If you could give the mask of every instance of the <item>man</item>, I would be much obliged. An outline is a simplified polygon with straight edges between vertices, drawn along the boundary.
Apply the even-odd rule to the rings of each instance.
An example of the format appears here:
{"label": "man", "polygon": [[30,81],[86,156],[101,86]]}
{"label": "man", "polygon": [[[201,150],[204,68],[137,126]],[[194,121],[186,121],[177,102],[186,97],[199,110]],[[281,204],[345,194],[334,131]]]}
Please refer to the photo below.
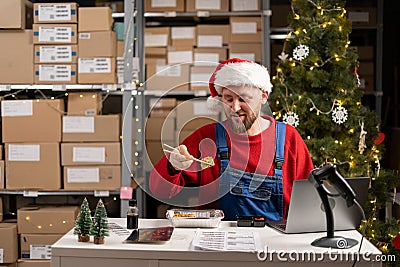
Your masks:
{"label": "man", "polygon": [[[272,87],[267,69],[260,65],[251,61],[232,58],[219,64],[210,79],[209,84],[211,95],[207,101],[215,108],[222,108],[227,118],[225,121],[206,125],[197,130],[184,140],[182,144],[166,155],[157,163],[150,174],[149,185],[151,191],[157,198],[170,198],[181,192],[185,187],[194,186],[199,186],[199,206],[219,208],[223,210],[226,220],[234,220],[240,215],[264,216],[269,220],[279,220],[286,217],[291,194],[293,181],[299,179],[306,179],[313,168],[312,161],[308,149],[299,134],[292,126],[276,122],[271,116],[261,116],[261,106],[266,103]],[[202,163],[200,167],[196,159],[204,160],[211,157],[214,164],[207,165]]]}

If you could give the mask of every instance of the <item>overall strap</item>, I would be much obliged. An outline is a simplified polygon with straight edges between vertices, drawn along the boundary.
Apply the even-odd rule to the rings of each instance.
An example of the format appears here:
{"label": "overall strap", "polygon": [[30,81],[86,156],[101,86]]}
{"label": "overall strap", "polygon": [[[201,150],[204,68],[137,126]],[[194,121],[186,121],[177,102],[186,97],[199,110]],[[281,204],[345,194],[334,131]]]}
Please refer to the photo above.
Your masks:
{"label": "overall strap", "polygon": [[229,156],[228,152],[229,150],[227,144],[226,131],[222,121],[217,123],[215,123],[215,133],[216,139],[217,155],[220,159],[221,165],[221,173],[224,172],[229,163]]}
{"label": "overall strap", "polygon": [[276,142],[275,157],[275,161],[274,176],[281,177],[282,177],[282,166],[284,162],[284,150],[285,144],[286,128],[286,124],[282,122],[277,122],[276,129]]}

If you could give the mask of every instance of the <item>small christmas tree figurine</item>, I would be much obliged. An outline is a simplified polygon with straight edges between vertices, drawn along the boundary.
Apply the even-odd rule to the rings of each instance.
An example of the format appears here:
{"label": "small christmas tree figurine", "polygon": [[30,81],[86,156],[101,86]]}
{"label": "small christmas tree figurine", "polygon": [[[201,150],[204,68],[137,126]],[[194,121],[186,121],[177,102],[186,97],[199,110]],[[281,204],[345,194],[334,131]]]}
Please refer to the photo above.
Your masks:
{"label": "small christmas tree figurine", "polygon": [[83,202],[82,202],[80,211],[78,215],[75,223],[74,234],[79,236],[78,237],[78,241],[81,242],[89,242],[90,240],[90,230],[92,226],[92,222],[91,213],[88,202],[86,198],[84,198]]}
{"label": "small christmas tree figurine", "polygon": [[96,208],[93,218],[93,222],[92,226],[90,230],[90,235],[95,237],[94,238],[94,244],[104,244],[104,238],[105,236],[109,236],[109,232],[107,214],[105,207],[101,199],[99,199]]}

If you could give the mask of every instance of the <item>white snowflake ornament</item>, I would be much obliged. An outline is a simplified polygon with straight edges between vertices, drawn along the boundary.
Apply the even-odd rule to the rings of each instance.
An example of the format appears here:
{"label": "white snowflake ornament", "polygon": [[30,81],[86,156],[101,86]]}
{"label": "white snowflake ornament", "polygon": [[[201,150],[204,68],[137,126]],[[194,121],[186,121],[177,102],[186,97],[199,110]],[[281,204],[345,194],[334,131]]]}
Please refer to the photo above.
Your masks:
{"label": "white snowflake ornament", "polygon": [[288,54],[287,54],[282,51],[280,55],[278,55],[278,58],[283,62],[285,62],[287,60],[288,56]]}
{"label": "white snowflake ornament", "polygon": [[283,122],[290,125],[294,127],[297,127],[299,124],[299,117],[296,113],[289,111],[288,113],[284,114],[283,118]]}
{"label": "white snowflake ornament", "polygon": [[340,125],[341,124],[348,120],[348,113],[347,109],[341,106],[339,106],[335,108],[332,113],[332,120],[336,123]]}
{"label": "white snowflake ornament", "polygon": [[309,47],[305,45],[298,45],[293,51],[293,58],[296,60],[300,61],[306,58],[309,54]]}

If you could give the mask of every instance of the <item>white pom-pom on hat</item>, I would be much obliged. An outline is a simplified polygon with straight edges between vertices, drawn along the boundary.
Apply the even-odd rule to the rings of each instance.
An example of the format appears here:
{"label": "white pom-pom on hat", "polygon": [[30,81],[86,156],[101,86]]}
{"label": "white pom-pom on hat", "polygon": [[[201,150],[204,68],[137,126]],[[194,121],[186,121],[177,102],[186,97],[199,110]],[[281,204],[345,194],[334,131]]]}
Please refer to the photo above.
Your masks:
{"label": "white pom-pom on hat", "polygon": [[213,110],[220,110],[218,103],[220,102],[220,97],[223,87],[232,86],[252,86],[258,88],[269,95],[272,89],[272,87],[268,71],[265,67],[250,60],[244,60],[237,58],[231,58],[220,63],[210,78],[209,83],[209,87],[211,95],[207,101],[208,107]]}

